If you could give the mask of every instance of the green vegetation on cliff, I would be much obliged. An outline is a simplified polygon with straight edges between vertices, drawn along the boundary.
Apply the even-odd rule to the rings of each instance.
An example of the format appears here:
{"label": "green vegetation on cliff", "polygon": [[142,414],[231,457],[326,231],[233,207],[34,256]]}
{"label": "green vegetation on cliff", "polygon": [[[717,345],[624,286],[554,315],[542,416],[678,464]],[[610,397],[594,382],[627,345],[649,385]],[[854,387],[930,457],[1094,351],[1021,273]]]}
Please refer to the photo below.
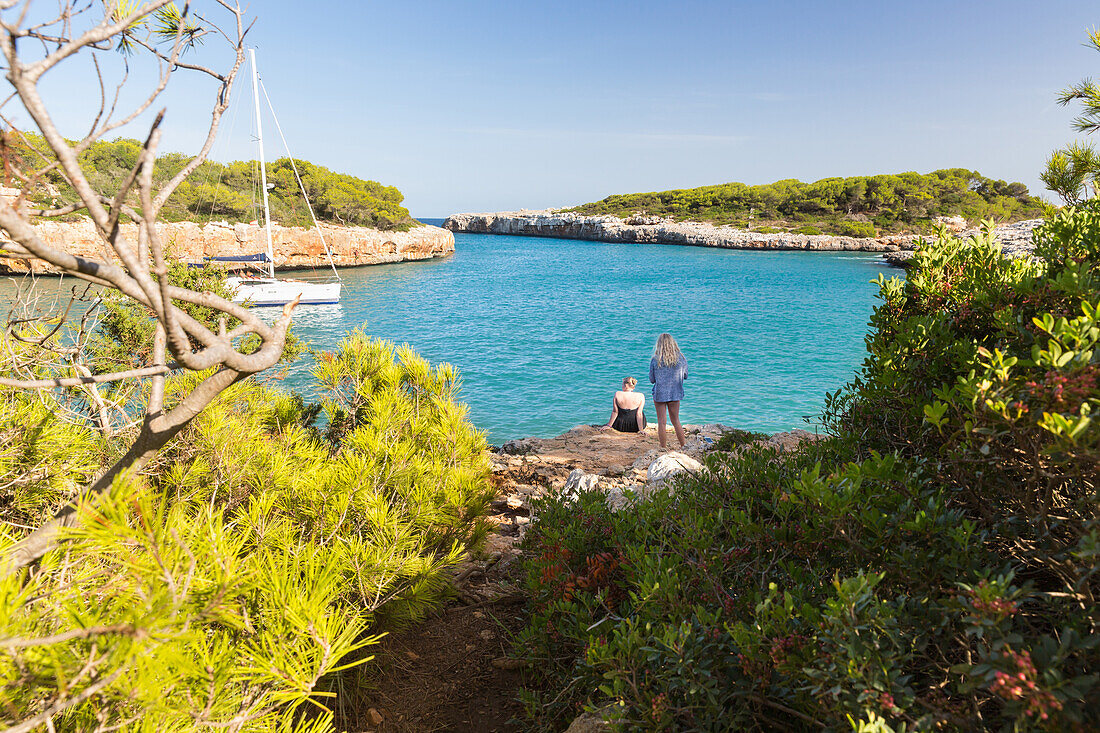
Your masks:
{"label": "green vegetation on cliff", "polygon": [[757,186],[735,183],[659,192],[617,195],[571,209],[587,215],[608,214],[624,217],[640,213],[747,228],[789,229],[798,233],[822,233],[852,236],[873,236],[877,233],[930,232],[935,217],[960,215],[970,221],[989,219],[1008,221],[1036,218],[1042,214],[1043,203],[1029,194],[1026,185],[987,178],[974,171],[958,168],[924,174],[912,173],[823,179],[811,184],[792,179]]}
{"label": "green vegetation on cliff", "polygon": [[[416,223],[402,203],[403,195],[397,188],[333,171],[305,161],[295,161],[316,216],[321,221],[337,224],[372,227],[385,230],[406,230]],[[262,201],[258,161],[237,161],[225,164],[206,160],[173,194],[163,209],[163,218],[169,221],[199,221],[226,220],[235,223],[262,219]],[[117,190],[135,165],[143,145],[137,140],[120,138],[115,140],[95,142],[80,155],[80,163],[96,190]],[[290,158],[281,158],[266,164],[272,220],[286,226],[312,226],[308,209],[295,179]],[[32,202],[46,206],[58,206],[77,201],[77,196],[55,170],[46,176],[50,187],[36,185],[30,196]],[[192,158],[180,153],[166,153],[157,157],[154,180],[157,185],[173,178]],[[20,159],[22,170],[33,168],[35,149],[45,144],[40,137],[28,134],[26,141],[16,140],[10,147],[12,154]],[[135,196],[129,205],[140,208]]]}

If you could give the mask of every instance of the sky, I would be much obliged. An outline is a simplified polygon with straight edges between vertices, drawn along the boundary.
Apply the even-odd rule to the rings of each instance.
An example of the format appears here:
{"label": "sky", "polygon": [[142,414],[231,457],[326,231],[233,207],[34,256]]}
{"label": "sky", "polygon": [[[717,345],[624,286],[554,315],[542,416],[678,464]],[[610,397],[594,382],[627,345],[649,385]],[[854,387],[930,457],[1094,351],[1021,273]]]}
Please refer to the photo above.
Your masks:
{"label": "sky", "polygon": [[[459,213],[575,205],[615,194],[738,182],[752,183],[964,167],[1045,193],[1037,176],[1050,152],[1072,140],[1074,109],[1056,105],[1057,91],[1100,70],[1100,53],[1084,46],[1086,30],[1100,25],[1100,8],[1094,1],[821,2],[817,0],[635,2],[407,1],[253,0],[248,43],[256,48],[261,76],[295,157],[399,188],[412,215],[427,218]],[[210,84],[178,75],[169,88],[162,149],[192,153],[201,146],[211,98]],[[100,99],[86,66],[81,73],[53,72],[43,80],[43,95],[65,135],[81,135]],[[212,157],[219,160],[254,158],[248,78],[243,76]],[[280,153],[270,121],[264,120],[269,158]],[[144,138],[148,115],[121,134]],[[132,67],[131,92],[153,80]],[[217,58],[213,40],[199,52]]]}

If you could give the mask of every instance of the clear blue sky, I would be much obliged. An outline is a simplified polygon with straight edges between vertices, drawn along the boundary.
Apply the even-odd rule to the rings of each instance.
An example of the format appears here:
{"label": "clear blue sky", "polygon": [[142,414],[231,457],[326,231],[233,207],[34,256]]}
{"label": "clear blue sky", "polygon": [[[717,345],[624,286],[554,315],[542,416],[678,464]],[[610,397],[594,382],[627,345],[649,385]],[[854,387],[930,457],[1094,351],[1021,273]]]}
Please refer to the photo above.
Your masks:
{"label": "clear blue sky", "polygon": [[[257,21],[249,39],[258,50],[261,72],[296,157],[401,188],[413,216],[569,205],[623,193],[742,181],[748,183],[960,167],[1043,190],[1036,176],[1049,152],[1072,139],[1071,111],[1053,103],[1056,91],[1100,69],[1100,53],[1084,48],[1085,30],[1100,23],[1100,7],[1094,2],[1004,0],[906,3],[793,1],[571,2],[486,1],[480,2],[267,1],[251,3]],[[191,152],[198,145],[201,108],[188,106],[184,84],[169,108],[165,148]],[[248,146],[246,109],[228,141],[215,150],[218,159],[254,157]],[[75,119],[95,101],[81,101],[58,80],[59,120]]]}

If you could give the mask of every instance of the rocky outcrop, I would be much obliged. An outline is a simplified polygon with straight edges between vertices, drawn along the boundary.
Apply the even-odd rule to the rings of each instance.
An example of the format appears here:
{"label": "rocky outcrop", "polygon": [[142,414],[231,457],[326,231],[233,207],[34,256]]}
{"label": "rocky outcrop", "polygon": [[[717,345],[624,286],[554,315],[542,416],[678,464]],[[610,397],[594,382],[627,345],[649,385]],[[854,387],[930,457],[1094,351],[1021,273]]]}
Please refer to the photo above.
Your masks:
{"label": "rocky outcrop", "polygon": [[[322,224],[321,231],[333,255],[337,268],[429,259],[449,255],[454,251],[454,237],[451,232],[438,227],[422,225],[405,232],[391,232],[361,227],[345,227]],[[167,244],[172,257],[187,262],[201,262],[204,257],[250,254],[266,251],[266,237],[263,228],[255,225],[218,222],[203,224],[183,222],[158,224],[158,233]],[[323,268],[329,266],[318,229],[273,226],[272,237],[276,269]],[[35,225],[40,237],[50,246],[79,256],[103,258],[102,244],[91,221],[84,219],[76,222],[43,221]],[[20,272],[26,268],[20,261],[0,261],[0,268],[7,267]],[[131,241],[137,242],[136,225],[122,226],[123,234]],[[44,261],[32,261],[31,266],[35,272],[50,272]]]}
{"label": "rocky outcrop", "polygon": [[[837,251],[881,252],[887,264],[904,267],[921,237],[917,235],[900,235],[875,238],[859,238],[824,235],[803,235],[786,233],[768,234],[696,222],[678,222],[647,215],[635,215],[625,220],[611,215],[589,216],[551,209],[477,214],[458,214],[448,217],[442,225],[447,229],[460,232],[549,237],[609,242],[635,242],[753,250]],[[1019,257],[1032,251],[1031,232],[1042,220],[1027,220],[997,227],[997,234],[1006,254]],[[964,239],[978,232],[977,228],[967,228],[963,217],[946,217],[939,220],[954,235]]]}
{"label": "rocky outcrop", "polygon": [[625,220],[611,215],[588,216],[555,210],[522,211],[473,214],[455,214],[444,220],[443,227],[459,232],[549,237],[609,242],[650,243],[737,249],[770,250],[889,252],[912,248],[918,237],[907,235],[868,239],[826,235],[768,234],[697,222],[676,222],[651,216],[636,215]]}
{"label": "rocky outcrop", "polygon": [[[678,477],[702,470],[701,460],[731,428],[720,424],[685,425],[686,445],[678,451],[663,451],[657,447],[656,427],[651,425],[640,433],[625,433],[584,425],[576,427],[554,438],[526,438],[506,443],[492,459],[494,476],[503,498],[493,505],[501,511],[499,520],[500,540],[489,539],[499,549],[510,545],[532,519],[530,500],[553,492],[570,499],[595,490],[604,494],[607,503],[614,512],[627,509],[657,492],[673,489]],[[761,445],[779,450],[791,450],[803,442],[816,440],[819,436],[797,429],[757,441]]]}

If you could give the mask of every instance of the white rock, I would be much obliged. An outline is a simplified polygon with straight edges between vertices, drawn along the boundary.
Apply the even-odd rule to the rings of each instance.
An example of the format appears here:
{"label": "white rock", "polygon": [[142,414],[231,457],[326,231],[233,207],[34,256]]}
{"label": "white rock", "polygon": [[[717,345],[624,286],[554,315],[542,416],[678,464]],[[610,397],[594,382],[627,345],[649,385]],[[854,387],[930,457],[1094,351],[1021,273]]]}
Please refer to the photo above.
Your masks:
{"label": "white rock", "polygon": [[612,488],[606,492],[606,503],[610,512],[618,512],[629,507],[632,503],[624,494],[622,488]]}
{"label": "white rock", "polygon": [[580,493],[590,491],[597,487],[600,477],[596,475],[587,473],[580,469],[574,469],[570,474],[561,492],[563,497],[570,498],[576,498]]}
{"label": "white rock", "polygon": [[649,465],[660,455],[660,450],[656,449],[651,449],[634,461],[631,467],[636,470],[643,470],[648,469]]}
{"label": "white rock", "polygon": [[647,473],[647,495],[658,489],[663,488],[673,478],[684,473],[694,473],[699,471],[704,467],[700,462],[682,453],[676,452],[671,452],[660,456],[650,464]]}

